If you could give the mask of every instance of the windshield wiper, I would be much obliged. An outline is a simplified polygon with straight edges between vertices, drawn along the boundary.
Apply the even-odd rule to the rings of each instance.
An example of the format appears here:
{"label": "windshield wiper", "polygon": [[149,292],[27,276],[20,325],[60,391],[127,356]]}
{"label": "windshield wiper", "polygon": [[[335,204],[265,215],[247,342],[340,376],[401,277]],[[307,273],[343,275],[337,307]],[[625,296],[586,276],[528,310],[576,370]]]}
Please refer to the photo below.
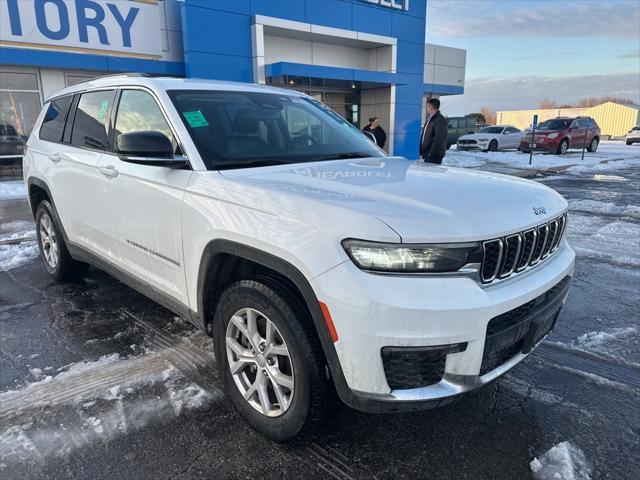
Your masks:
{"label": "windshield wiper", "polygon": [[336,160],[348,159],[367,158],[371,156],[371,155],[361,152],[351,152],[347,153],[343,153],[325,156],[310,159],[309,161],[315,161]]}
{"label": "windshield wiper", "polygon": [[219,170],[256,167],[278,165],[286,164],[287,163],[279,160],[260,159],[252,161],[244,162],[239,162],[224,164],[215,165],[214,169]]}

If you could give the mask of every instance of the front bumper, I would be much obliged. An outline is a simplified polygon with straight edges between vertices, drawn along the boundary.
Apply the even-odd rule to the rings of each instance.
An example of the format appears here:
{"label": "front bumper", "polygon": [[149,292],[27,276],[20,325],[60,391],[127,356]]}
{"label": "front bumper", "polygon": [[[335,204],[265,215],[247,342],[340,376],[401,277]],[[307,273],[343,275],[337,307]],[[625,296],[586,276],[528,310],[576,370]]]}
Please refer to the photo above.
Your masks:
{"label": "front bumper", "polygon": [[[442,275],[425,277],[379,275],[363,272],[350,262],[346,262],[315,278],[312,285],[319,299],[327,304],[339,337],[335,347],[348,392],[338,392],[346,403],[359,410],[375,412],[422,409],[437,406],[494,380],[525,358],[553,325],[566,297],[566,288],[540,320],[547,320],[538,338],[529,338],[530,349],[507,352],[508,356],[487,369],[488,326],[491,320],[537,299],[573,273],[575,253],[564,240],[554,256],[539,266],[495,285],[483,286],[469,277]],[[435,383],[413,388],[390,388],[382,355],[383,349],[408,347],[412,348],[449,346],[463,344],[465,349],[446,354],[441,379]],[[528,330],[513,337],[522,342]]]}

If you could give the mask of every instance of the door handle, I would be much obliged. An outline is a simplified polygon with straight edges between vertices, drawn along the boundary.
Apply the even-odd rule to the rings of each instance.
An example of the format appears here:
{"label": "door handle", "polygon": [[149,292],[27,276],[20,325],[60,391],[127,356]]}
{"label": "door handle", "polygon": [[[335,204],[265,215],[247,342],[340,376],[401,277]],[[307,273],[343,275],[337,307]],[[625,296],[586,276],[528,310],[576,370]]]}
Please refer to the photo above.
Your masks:
{"label": "door handle", "polygon": [[108,177],[117,177],[118,175],[118,171],[113,165],[109,165],[109,166],[99,168],[100,173]]}
{"label": "door handle", "polygon": [[62,157],[60,153],[52,153],[54,154],[49,154],[49,158],[52,162],[57,163],[61,161],[62,159]]}

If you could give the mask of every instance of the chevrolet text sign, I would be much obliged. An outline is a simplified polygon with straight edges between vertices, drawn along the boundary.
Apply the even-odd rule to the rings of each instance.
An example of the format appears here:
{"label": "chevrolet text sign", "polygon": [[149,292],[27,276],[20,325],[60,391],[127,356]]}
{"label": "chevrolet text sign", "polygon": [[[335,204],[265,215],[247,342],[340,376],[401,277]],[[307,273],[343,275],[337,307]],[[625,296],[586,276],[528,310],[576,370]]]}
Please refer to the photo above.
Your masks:
{"label": "chevrolet text sign", "polygon": [[400,10],[409,11],[409,0],[364,0],[365,2],[379,5]]}
{"label": "chevrolet text sign", "polygon": [[0,45],[22,47],[54,49],[60,51],[78,51],[86,53],[104,53],[145,57],[159,57],[162,53],[160,32],[161,28],[161,5],[148,1],[144,2],[117,0],[107,1],[99,0],[0,0]]}

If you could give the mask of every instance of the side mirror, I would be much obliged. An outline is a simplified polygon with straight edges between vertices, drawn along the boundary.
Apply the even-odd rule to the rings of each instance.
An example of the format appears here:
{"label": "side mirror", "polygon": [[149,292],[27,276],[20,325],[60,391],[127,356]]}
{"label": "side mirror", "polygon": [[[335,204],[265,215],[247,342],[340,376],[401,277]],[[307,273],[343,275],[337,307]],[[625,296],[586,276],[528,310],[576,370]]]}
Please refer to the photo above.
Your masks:
{"label": "side mirror", "polygon": [[162,166],[170,168],[181,168],[188,164],[188,160],[183,157],[174,157],[173,152],[173,145],[167,136],[160,132],[156,131],[137,131],[118,135],[116,139],[116,148],[119,158],[123,161],[139,164],[155,166]]}

